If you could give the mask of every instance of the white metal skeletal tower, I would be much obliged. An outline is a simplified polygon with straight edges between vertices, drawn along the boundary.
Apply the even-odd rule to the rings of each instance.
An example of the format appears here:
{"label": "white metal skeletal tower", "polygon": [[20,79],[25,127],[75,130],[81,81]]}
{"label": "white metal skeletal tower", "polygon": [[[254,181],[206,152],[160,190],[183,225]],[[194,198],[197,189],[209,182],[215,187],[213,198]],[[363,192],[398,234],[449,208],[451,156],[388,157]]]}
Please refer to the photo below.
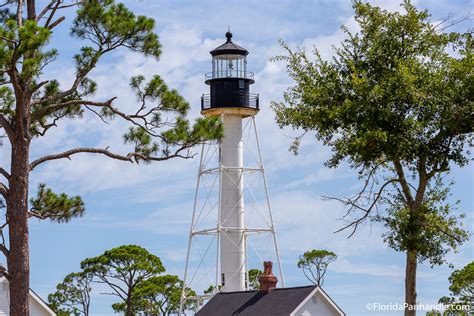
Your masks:
{"label": "white metal skeletal tower", "polygon": [[[259,95],[249,93],[249,86],[254,83],[253,73],[247,71],[246,58],[248,51],[232,42],[232,33],[226,32],[227,42],[212,51],[212,72],[206,74],[206,84],[210,85],[210,94],[203,95],[201,101],[201,114],[206,117],[218,117],[222,122],[224,134],[220,141],[203,144],[201,153],[188,246],[183,288],[180,307],[181,312],[192,301],[198,301],[198,305],[203,301],[219,291],[242,291],[255,288],[249,279],[249,271],[253,268],[260,268],[262,261],[270,259],[277,262],[282,286],[284,282],[274,224],[270,205],[266,178],[255,121],[255,117],[259,110]],[[206,294],[202,295],[191,294],[190,288]]]}

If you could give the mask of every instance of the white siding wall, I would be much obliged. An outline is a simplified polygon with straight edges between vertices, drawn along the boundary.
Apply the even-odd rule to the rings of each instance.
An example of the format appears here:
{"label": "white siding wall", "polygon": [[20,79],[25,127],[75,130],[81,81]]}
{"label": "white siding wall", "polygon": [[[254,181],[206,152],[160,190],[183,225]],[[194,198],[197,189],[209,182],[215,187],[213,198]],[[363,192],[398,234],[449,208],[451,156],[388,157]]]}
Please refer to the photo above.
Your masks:
{"label": "white siding wall", "polygon": [[339,314],[321,294],[318,291],[314,296],[305,303],[295,314],[297,316],[339,316]]}
{"label": "white siding wall", "polygon": [[51,314],[30,295],[29,301],[30,305],[30,315],[28,316],[51,316]]}
{"label": "white siding wall", "polygon": [[9,315],[9,294],[8,283],[5,281],[0,281],[0,315]]}
{"label": "white siding wall", "polygon": [[[8,282],[4,279],[0,279],[0,316],[6,315],[10,315],[9,311],[9,288]],[[30,316],[51,316],[55,315],[46,310],[30,293],[29,301],[30,305]]]}

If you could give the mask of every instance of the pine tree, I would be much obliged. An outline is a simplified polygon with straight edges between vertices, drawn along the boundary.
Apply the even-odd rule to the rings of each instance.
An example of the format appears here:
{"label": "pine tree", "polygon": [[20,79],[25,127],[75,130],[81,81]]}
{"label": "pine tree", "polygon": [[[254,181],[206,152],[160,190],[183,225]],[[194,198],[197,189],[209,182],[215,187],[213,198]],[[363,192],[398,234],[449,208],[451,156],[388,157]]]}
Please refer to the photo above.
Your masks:
{"label": "pine tree", "polygon": [[108,286],[110,290],[107,294],[112,295],[121,301],[113,304],[112,307],[115,312],[122,312],[127,316],[132,316],[140,311],[141,305],[142,297],[136,294],[137,290],[142,284],[164,272],[165,270],[160,258],[150,253],[145,249],[136,245],[124,245],[105,251],[103,254],[96,257],[84,259],[81,263],[81,267],[84,273],[94,276],[97,280],[94,282],[104,284]]}
{"label": "pine tree", "polygon": [[[39,187],[38,196],[30,201],[28,196],[30,173],[44,163],[62,159],[69,159],[80,153],[96,154],[123,161],[132,163],[159,161],[180,157],[191,158],[190,148],[206,139],[220,137],[221,131],[218,121],[198,119],[193,125],[185,118],[190,106],[175,90],[169,88],[158,75],[147,81],[142,75],[132,78],[130,84],[139,101],[133,113],[125,113],[116,106],[116,97],[112,95],[106,100],[93,100],[92,96],[98,87],[91,77],[91,72],[103,57],[118,49],[125,49],[155,58],[161,55],[161,45],[154,31],[155,24],[153,19],[143,16],[137,16],[123,5],[110,0],[48,0],[44,8],[36,9],[40,2],[35,0],[6,0],[0,9],[0,127],[11,151],[11,166],[0,166],[0,192],[6,206],[6,222],[1,228],[8,231],[9,246],[4,241],[0,247],[7,260],[7,268],[2,268],[1,272],[10,282],[10,311],[12,315],[28,315],[29,267],[29,246],[28,219],[33,217],[62,223],[84,213],[84,205],[80,197],[54,193],[43,184]],[[121,120],[130,127],[124,134],[124,142],[132,148],[127,154],[114,152],[107,148],[73,148],[34,159],[30,157],[30,147],[38,138],[47,137],[60,121],[79,119],[87,112],[97,115],[100,121]],[[75,73],[70,86],[62,87],[55,78],[44,78],[43,72],[48,67],[53,66],[59,51],[48,46],[54,35],[56,29],[65,19],[63,13],[68,10],[77,10],[71,28],[71,41],[78,39],[86,43],[74,57]]]}

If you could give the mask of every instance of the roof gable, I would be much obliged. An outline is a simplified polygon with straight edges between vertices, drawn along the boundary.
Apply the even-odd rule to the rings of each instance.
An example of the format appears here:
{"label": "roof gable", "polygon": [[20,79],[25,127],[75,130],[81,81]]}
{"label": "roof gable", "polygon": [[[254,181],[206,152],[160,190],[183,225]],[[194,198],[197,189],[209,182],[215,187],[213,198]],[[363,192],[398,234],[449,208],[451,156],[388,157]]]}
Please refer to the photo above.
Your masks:
{"label": "roof gable", "polygon": [[321,287],[315,287],[315,288],[295,309],[290,315],[291,316],[295,316],[306,303],[313,297],[318,293],[320,294],[322,298],[324,298],[329,305],[330,306],[334,309],[334,311],[338,313],[339,315],[343,316],[347,315],[345,313],[332,299]]}

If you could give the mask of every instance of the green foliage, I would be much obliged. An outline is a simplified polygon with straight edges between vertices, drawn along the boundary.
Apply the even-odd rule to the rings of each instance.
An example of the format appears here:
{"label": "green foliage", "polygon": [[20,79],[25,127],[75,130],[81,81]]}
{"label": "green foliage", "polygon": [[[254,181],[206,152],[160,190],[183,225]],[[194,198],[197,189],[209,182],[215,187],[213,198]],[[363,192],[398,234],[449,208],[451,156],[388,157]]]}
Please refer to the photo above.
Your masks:
{"label": "green foliage", "polygon": [[105,251],[102,255],[92,258],[85,259],[81,263],[81,267],[85,272],[93,275],[97,278],[99,283],[107,284],[111,290],[110,294],[118,297],[122,301],[111,305],[116,312],[124,312],[128,316],[133,315],[140,310],[140,299],[134,294],[138,286],[150,278],[156,276],[165,271],[160,258],[150,253],[145,249],[139,246],[133,245],[124,245]]}
{"label": "green foliage", "polygon": [[87,39],[95,43],[100,46],[105,50],[111,50],[121,46],[125,47],[131,50],[156,57],[159,57],[161,53],[161,46],[158,40],[158,36],[153,31],[155,24],[153,19],[142,16],[137,16],[125,7],[122,3],[116,4],[114,0],[91,0],[85,2],[78,11],[71,30],[72,35],[82,39]]}
{"label": "green foliage", "polygon": [[257,269],[251,269],[248,271],[249,279],[249,289],[252,290],[258,290],[259,288],[259,282],[258,277],[263,273],[261,270]]}
{"label": "green foliage", "polygon": [[[31,137],[45,136],[47,131],[56,126],[60,120],[81,118],[86,110],[99,115],[102,120],[120,118],[132,124],[132,128],[124,136],[124,142],[134,144],[137,151],[121,156],[140,161],[163,160],[176,157],[191,158],[190,148],[203,141],[223,137],[218,119],[201,119],[192,124],[185,118],[189,110],[189,105],[176,90],[170,89],[157,74],[148,83],[142,75],[131,78],[131,88],[136,93],[139,102],[137,111],[131,114],[123,113],[113,106],[112,102],[115,98],[102,102],[96,102],[84,99],[97,91],[97,84],[87,76],[105,54],[121,48],[157,58],[161,55],[161,45],[154,30],[155,24],[153,19],[143,16],[137,16],[123,5],[112,0],[91,0],[77,3],[78,9],[71,28],[71,35],[87,42],[74,57],[76,73],[72,86],[67,89],[62,89],[54,78],[38,82],[44,68],[50,64],[57,56],[57,50],[46,50],[47,46],[52,37],[55,24],[51,20],[56,12],[53,2],[50,8],[44,12],[51,14],[43,25],[33,20],[23,20],[20,25],[16,15],[8,7],[0,13],[0,36],[5,39],[0,43],[0,83],[0,100],[3,101],[0,111],[11,123],[15,120],[17,104],[28,101],[32,111],[24,118],[28,120]],[[9,71],[12,65],[20,65],[20,70],[13,80],[4,76],[13,76]],[[159,142],[151,141],[150,137],[159,138]]]}
{"label": "green foliage", "polygon": [[[159,153],[165,157],[172,155],[171,149],[173,145],[184,144],[183,149],[185,150],[207,139],[218,139],[222,137],[223,133],[221,125],[217,118],[205,119],[197,119],[194,125],[191,127],[189,121],[184,119],[190,108],[188,103],[180,96],[176,90],[170,90],[164,82],[159,76],[154,76],[148,83],[143,76],[136,76],[131,79],[130,86],[135,93],[138,101],[141,105],[143,110],[145,110],[145,104],[152,104],[152,106],[148,111],[150,117],[143,126],[135,127],[131,127],[128,132],[123,137],[125,143],[134,145],[135,152],[140,153],[141,157],[136,157],[137,161],[142,160],[146,162],[150,162],[152,156]],[[170,126],[170,115],[175,115],[174,122],[170,128],[155,135],[154,130],[164,125]],[[104,108],[102,113],[113,117],[115,113],[109,109]],[[151,136],[158,138],[161,142],[153,142]]]}
{"label": "green foliage", "polygon": [[3,86],[1,87],[0,88],[0,101],[2,105],[0,108],[0,113],[9,116],[13,115],[13,110],[15,102],[15,98],[12,90],[8,87]]}
{"label": "green foliage", "polygon": [[[285,93],[283,102],[273,104],[278,124],[315,132],[317,138],[333,149],[333,157],[327,162],[330,167],[337,166],[343,159],[347,159],[356,167],[365,167],[374,165],[381,159],[396,157],[410,165],[416,165],[420,155],[427,156],[427,167],[435,168],[446,164],[446,150],[448,160],[461,166],[469,162],[464,152],[466,144],[472,144],[472,125],[473,66],[471,34],[445,33],[437,31],[428,20],[429,14],[425,11],[419,11],[406,0],[403,5],[407,14],[392,13],[355,0],[354,5],[356,20],[362,28],[360,34],[352,34],[343,27],[347,37],[336,51],[333,62],[323,60],[316,49],[314,60],[309,59],[304,51],[293,51],[283,42],[284,48],[288,54],[274,59],[286,61],[289,75],[297,83]],[[448,51],[453,48],[459,57],[451,56]]]}
{"label": "green foliage", "polygon": [[322,286],[324,282],[324,279],[328,265],[333,262],[337,259],[337,255],[331,251],[323,250],[311,250],[304,253],[299,259],[297,266],[302,269],[304,274],[310,282],[311,281],[314,285]]}
{"label": "green foliage", "polygon": [[[83,46],[78,54],[74,56],[76,67],[76,77],[72,87],[65,90],[61,89],[57,80],[53,79],[37,82],[39,76],[44,68],[56,59],[57,51],[45,49],[53,34],[53,28],[48,20],[43,27],[33,20],[26,20],[19,28],[15,13],[11,14],[8,8],[0,15],[0,36],[5,39],[0,45],[0,67],[6,70],[1,72],[0,85],[10,65],[21,64],[19,78],[29,84],[28,91],[21,91],[22,96],[32,95],[30,130],[33,137],[44,136],[49,129],[56,126],[58,121],[65,118],[71,119],[81,118],[85,110],[99,113],[102,118],[114,118],[118,116],[142,128],[144,132],[161,139],[163,148],[159,150],[152,146],[141,144],[143,151],[134,156],[135,160],[153,160],[150,154],[161,154],[159,161],[169,156],[176,157],[188,155],[187,150],[203,140],[220,138],[221,134],[217,120],[199,120],[192,128],[185,118],[190,106],[175,90],[170,90],[158,75],[146,84],[143,76],[133,77],[131,87],[136,92],[140,102],[139,109],[132,115],[123,113],[112,107],[111,102],[95,102],[94,107],[99,107],[98,111],[93,110],[84,98],[93,95],[97,88],[96,83],[87,76],[104,55],[114,50],[122,48],[158,58],[161,53],[161,45],[154,30],[155,23],[153,19],[143,16],[137,16],[121,3],[117,3],[113,0],[92,0],[78,3],[79,8],[71,28],[71,35],[88,42],[89,46]],[[0,109],[0,114],[4,114],[9,120],[14,120],[16,103],[15,95],[10,87],[4,85],[0,90],[0,100],[4,101]],[[179,115],[175,123],[169,118],[162,118],[162,111]],[[12,83],[18,97],[21,83]],[[178,147],[179,154],[172,154],[172,147]],[[157,131],[165,126],[171,127],[169,131]],[[152,107],[146,106],[148,102],[158,104]],[[203,127],[215,128],[204,132]]]}
{"label": "green foliage", "polygon": [[[134,295],[139,302],[140,310],[147,315],[166,315],[177,314],[180,306],[180,301],[183,283],[177,276],[171,275],[165,275],[152,277],[142,282],[135,288]],[[185,311],[194,308],[196,302],[188,301],[184,307]],[[195,296],[196,294],[192,289],[186,289],[188,296]]]}
{"label": "green foliage", "polygon": [[474,298],[474,262],[471,262],[462,269],[454,271],[451,275],[449,279],[450,283],[450,288],[449,288],[453,295],[458,296],[461,301],[468,301],[472,303],[472,301]]}
{"label": "green foliage", "polygon": [[457,250],[457,244],[467,241],[469,237],[469,233],[464,229],[461,220],[465,217],[464,213],[459,216],[452,215],[452,206],[445,201],[449,196],[450,187],[443,185],[442,179],[439,175],[432,184],[430,183],[426,192],[424,203],[419,211],[415,213],[411,212],[403,203],[403,198],[400,194],[392,195],[388,195],[386,202],[389,206],[387,209],[388,215],[376,217],[388,228],[387,232],[383,234],[384,239],[390,247],[398,251],[416,251],[420,262],[427,260],[433,265],[439,265],[446,263],[445,256],[451,249]]}
{"label": "green foliage", "polygon": [[216,286],[212,285],[211,285],[202,293],[207,294],[214,294],[215,292],[220,291],[222,286],[218,285],[216,289]]}
{"label": "green foliage", "polygon": [[[28,20],[20,27],[17,24],[14,16],[4,11],[5,13],[1,20],[3,20],[0,26],[0,36],[4,39],[0,44],[0,68],[9,70],[13,64],[19,63],[21,67],[19,71],[19,78],[24,81],[27,85],[32,84],[31,87],[33,90],[35,86],[33,78],[42,74],[42,69],[49,63],[54,60],[57,55],[57,50],[44,50],[50,39],[52,34],[51,30],[46,27],[40,26],[36,21]],[[2,71],[2,78],[5,74],[5,71]],[[7,80],[1,80],[5,84]]]}
{"label": "green foliage", "polygon": [[21,78],[25,80],[30,80],[34,77],[40,75],[42,68],[48,63],[56,58],[57,54],[57,50],[42,51],[41,48],[47,45],[51,36],[52,32],[47,28],[39,26],[36,21],[27,20],[23,27],[19,28],[18,32],[19,36],[19,45],[14,52],[19,56],[23,56]]}
{"label": "green foliage", "polygon": [[48,219],[54,222],[62,223],[65,222],[69,222],[72,218],[84,216],[83,215],[85,211],[84,203],[81,198],[78,196],[71,197],[64,193],[58,194],[54,193],[51,189],[47,188],[45,184],[40,184],[38,189],[37,196],[30,200],[31,208],[30,212],[32,215],[41,219]]}
{"label": "green foliage", "polygon": [[459,306],[465,306],[469,307],[471,311],[474,310],[474,262],[471,262],[464,267],[460,270],[455,270],[449,278],[450,285],[449,289],[452,296],[441,298],[439,302],[450,306],[451,310],[455,310]]}
{"label": "green foliage", "polygon": [[146,132],[145,128],[135,127],[137,128],[130,127],[128,133],[124,134],[123,139],[126,144],[134,144],[134,151],[141,153],[145,157],[149,157],[154,154],[158,152],[159,147],[158,143],[152,141],[152,138],[150,134]]}
{"label": "green foliage", "polygon": [[77,273],[72,273],[66,276],[63,282],[57,285],[56,291],[48,296],[49,305],[58,316],[80,315],[81,314],[88,316],[89,314],[91,285],[93,277],[91,274],[81,272]]}
{"label": "green foliage", "polygon": [[[106,55],[118,49],[122,49],[158,59],[161,53],[161,45],[155,31],[154,19],[134,14],[125,5],[111,0],[90,0],[65,2],[61,0],[43,1],[32,0],[24,1],[5,0],[1,5],[0,14],[0,147],[5,139],[9,141],[12,159],[9,166],[0,166],[0,172],[4,181],[0,181],[1,203],[6,202],[6,224],[1,227],[8,225],[10,250],[3,241],[0,246],[9,264],[8,269],[21,294],[19,299],[11,299],[11,314],[28,315],[29,265],[27,227],[27,216],[59,222],[65,222],[84,213],[84,205],[80,197],[71,197],[65,194],[56,194],[41,183],[36,197],[29,198],[30,173],[41,164],[61,159],[68,159],[80,153],[97,154],[113,159],[129,162],[143,162],[159,161],[175,158],[193,158],[192,148],[203,141],[220,138],[222,134],[220,123],[214,119],[191,122],[186,117],[190,106],[177,91],[169,88],[159,76],[155,76],[147,83],[142,75],[132,79],[131,88],[137,94],[138,104],[129,114],[118,109],[113,93],[105,100],[91,100],[98,88],[90,74]],[[55,153],[49,153],[32,161],[30,156],[32,143],[40,137],[51,136],[48,132],[58,126],[62,121],[82,118],[85,113],[95,116],[101,122],[106,124],[115,119],[121,120],[125,132],[124,141],[135,149],[121,153],[112,152],[107,146],[99,148],[80,147],[76,148],[65,148]],[[56,78],[46,75],[56,72],[46,71],[53,64],[59,52],[51,46],[66,47],[68,40],[55,44],[56,27],[68,17],[73,17],[70,34],[73,40],[81,42],[82,48],[74,55],[75,73],[69,78],[61,73],[61,81],[67,82],[67,87],[62,86]],[[137,267],[141,272],[133,277],[135,281],[153,272],[145,272]],[[127,316],[131,313],[131,302],[127,301]],[[114,288],[116,296],[124,295],[119,289]],[[94,126],[90,125],[90,132],[94,133]],[[100,269],[93,273],[100,275]]]}
{"label": "green foliage", "polygon": [[156,75],[147,83],[144,76],[131,77],[130,86],[135,93],[138,101],[143,103],[147,101],[157,105],[160,110],[176,112],[182,115],[186,115],[190,108],[188,103],[180,96],[176,90],[170,90],[161,77]]}
{"label": "green foliage", "polygon": [[[353,0],[355,19],[361,30],[355,35],[342,26],[346,37],[335,51],[332,60],[324,60],[315,47],[313,56],[309,57],[304,50],[293,51],[287,44],[281,43],[286,53],[273,59],[287,63],[287,71],[295,84],[284,93],[284,102],[272,103],[279,127],[291,126],[306,133],[315,131],[315,138],[332,149],[332,156],[325,164],[330,167],[336,167],[345,162],[358,171],[363,182],[362,189],[354,195],[346,198],[333,198],[343,203],[348,208],[345,220],[352,218],[339,231],[351,228],[353,235],[361,224],[374,219],[383,222],[389,230],[384,236],[385,241],[396,250],[407,252],[406,296],[408,305],[416,302],[415,282],[417,261],[429,260],[433,264],[442,264],[447,252],[454,250],[468,238],[468,234],[460,223],[463,216],[452,215],[452,206],[446,200],[447,192],[442,182],[435,180],[441,175],[448,173],[453,165],[463,167],[469,163],[469,151],[473,144],[474,66],[472,32],[460,33],[446,32],[446,28],[431,22],[427,10],[419,10],[408,0],[403,1],[404,12],[390,12],[358,0]],[[296,152],[299,140],[290,149]]]}

